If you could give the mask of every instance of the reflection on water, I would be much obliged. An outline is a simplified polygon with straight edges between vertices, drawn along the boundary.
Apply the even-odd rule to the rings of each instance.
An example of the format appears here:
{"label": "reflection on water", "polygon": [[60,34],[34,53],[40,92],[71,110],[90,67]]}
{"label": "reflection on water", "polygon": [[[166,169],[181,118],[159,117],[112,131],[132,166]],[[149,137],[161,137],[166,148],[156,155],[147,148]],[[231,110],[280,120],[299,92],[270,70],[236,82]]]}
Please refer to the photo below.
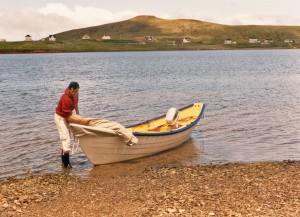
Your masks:
{"label": "reflection on water", "polygon": [[100,117],[119,122],[125,125],[131,125],[164,114],[171,107],[183,107],[197,101],[206,103],[205,119],[201,120],[187,143],[173,150],[149,157],[112,165],[93,167],[81,151],[71,158],[75,169],[71,171],[76,174],[92,174],[104,168],[121,168],[130,165],[145,166],[171,164],[186,164],[197,163],[267,161],[294,159],[299,159],[300,147],[299,121],[300,113],[299,103],[300,99],[300,50],[267,50],[263,51],[198,51],[176,52],[139,52],[48,54],[0,55],[0,121],[0,178],[61,171],[60,154],[60,143],[53,119],[53,115],[58,99],[70,81],[77,81],[81,84],[80,95],[80,109],[83,116]]}
{"label": "reflection on water", "polygon": [[114,174],[120,174],[123,172],[127,172],[131,170],[135,171],[139,169],[145,169],[153,167],[174,166],[188,166],[196,162],[197,158],[203,154],[200,147],[195,146],[193,139],[189,139],[188,141],[181,145],[177,147],[167,151],[162,152],[162,153],[146,157],[118,163],[103,165],[99,165],[94,167],[88,174],[97,176],[97,175],[105,173]]}

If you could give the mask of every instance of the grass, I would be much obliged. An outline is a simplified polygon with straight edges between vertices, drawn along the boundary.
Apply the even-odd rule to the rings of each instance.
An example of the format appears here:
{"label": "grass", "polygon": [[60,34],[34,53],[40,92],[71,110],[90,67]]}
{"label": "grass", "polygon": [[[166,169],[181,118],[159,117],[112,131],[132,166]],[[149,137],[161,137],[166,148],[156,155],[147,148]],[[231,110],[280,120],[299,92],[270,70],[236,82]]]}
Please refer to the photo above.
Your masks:
{"label": "grass", "polygon": [[234,49],[261,49],[284,48],[294,48],[294,46],[291,47],[289,44],[285,43],[277,44],[275,43],[263,45],[261,44],[249,44],[249,43],[226,45],[217,42],[213,43],[209,43],[205,41],[202,41],[187,43],[182,46],[176,46],[172,45],[172,41],[166,39],[161,42],[153,43],[140,43],[136,41],[132,40],[111,40],[103,41],[89,40],[85,41],[81,40],[77,40],[68,41],[70,40],[65,40],[54,42],[39,41],[23,42],[6,42],[0,43],[0,53],[32,53],[55,52],[85,52],[108,51],[155,51],[178,50],[211,50]]}

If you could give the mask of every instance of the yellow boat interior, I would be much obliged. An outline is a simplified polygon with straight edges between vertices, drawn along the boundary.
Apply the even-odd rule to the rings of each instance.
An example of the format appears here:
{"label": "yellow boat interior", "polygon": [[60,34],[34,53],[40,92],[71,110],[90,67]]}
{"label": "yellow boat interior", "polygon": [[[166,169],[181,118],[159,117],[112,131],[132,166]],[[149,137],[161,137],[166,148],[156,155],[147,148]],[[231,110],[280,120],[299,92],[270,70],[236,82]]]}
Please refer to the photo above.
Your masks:
{"label": "yellow boat interior", "polygon": [[184,128],[195,121],[200,119],[200,115],[203,113],[204,105],[203,103],[195,103],[187,107],[180,109],[178,113],[177,125],[175,126],[170,125],[167,120],[166,116],[164,116],[151,120],[145,122],[138,125],[136,125],[128,128],[126,128],[132,132],[149,133],[157,133],[170,132],[170,131],[179,129]]}

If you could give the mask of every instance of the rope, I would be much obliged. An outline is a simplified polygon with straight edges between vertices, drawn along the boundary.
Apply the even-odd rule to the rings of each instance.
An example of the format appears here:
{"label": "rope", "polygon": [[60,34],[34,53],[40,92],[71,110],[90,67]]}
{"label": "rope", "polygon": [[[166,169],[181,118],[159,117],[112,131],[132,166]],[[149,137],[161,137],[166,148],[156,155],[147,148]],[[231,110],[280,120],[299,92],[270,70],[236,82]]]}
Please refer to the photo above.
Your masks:
{"label": "rope", "polygon": [[71,151],[71,155],[72,155],[76,154],[79,146],[79,140],[74,136],[73,135],[74,140]]}

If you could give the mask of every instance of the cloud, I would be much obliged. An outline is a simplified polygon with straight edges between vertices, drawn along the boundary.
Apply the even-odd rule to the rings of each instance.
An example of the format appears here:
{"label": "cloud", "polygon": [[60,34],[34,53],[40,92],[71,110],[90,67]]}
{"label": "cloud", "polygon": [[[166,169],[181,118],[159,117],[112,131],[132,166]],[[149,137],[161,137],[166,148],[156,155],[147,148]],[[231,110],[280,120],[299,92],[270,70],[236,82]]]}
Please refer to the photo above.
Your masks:
{"label": "cloud", "polygon": [[256,16],[244,13],[236,13],[229,16],[223,15],[214,14],[209,16],[205,15],[186,14],[177,12],[172,12],[174,13],[165,13],[158,15],[158,17],[166,19],[192,19],[221,24],[230,25],[282,25],[299,26],[300,21],[299,17],[284,15],[256,15]]}
{"label": "cloud", "polygon": [[98,25],[128,19],[138,15],[136,12],[127,10],[116,12],[114,13],[108,10],[100,8],[80,6],[76,6],[72,8],[62,4],[47,4],[45,7],[37,9],[28,8],[15,11],[0,11],[0,38],[4,38],[9,41],[20,41],[24,40],[26,34],[30,34],[33,38],[33,40],[38,40],[49,35],[73,29]]}
{"label": "cloud", "polygon": [[292,25],[299,25],[300,21],[300,18],[297,18],[293,16],[283,15],[261,15],[253,16],[249,14],[240,14],[238,13],[224,19],[223,18],[221,23],[233,25]]}
{"label": "cloud", "polygon": [[127,10],[121,11],[114,13],[108,10],[101,8],[92,7],[86,6],[82,6],[78,5],[73,8],[70,8],[63,4],[58,3],[56,4],[47,4],[46,7],[37,10],[40,13],[46,15],[57,14],[55,15],[63,16],[74,21],[74,22],[80,26],[85,27],[89,26],[105,24],[106,23],[118,21],[130,18],[139,14],[136,12]]}
{"label": "cloud", "polygon": [[55,14],[48,15],[44,15],[34,10],[30,9],[24,9],[16,11],[5,11],[0,14],[0,38],[4,38],[10,41],[24,40],[26,34],[30,34],[34,40],[38,40],[51,34],[57,33],[58,31],[62,31],[68,29],[72,27],[76,27],[78,25],[74,21],[66,17]]}

